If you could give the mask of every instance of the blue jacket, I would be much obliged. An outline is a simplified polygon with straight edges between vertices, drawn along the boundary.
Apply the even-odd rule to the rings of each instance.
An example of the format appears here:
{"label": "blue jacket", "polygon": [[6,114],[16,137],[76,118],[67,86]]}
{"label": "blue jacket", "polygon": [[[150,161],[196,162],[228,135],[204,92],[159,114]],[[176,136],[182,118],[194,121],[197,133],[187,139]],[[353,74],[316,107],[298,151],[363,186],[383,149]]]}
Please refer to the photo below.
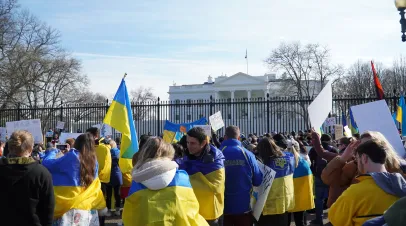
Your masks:
{"label": "blue jacket", "polygon": [[113,148],[109,151],[111,152],[112,164],[111,169],[110,182],[109,184],[113,186],[121,186],[123,183],[122,178],[122,174],[120,169],[119,166],[120,150],[117,148]]}
{"label": "blue jacket", "polygon": [[254,154],[242,147],[241,142],[235,139],[224,140],[220,148],[222,150],[225,157],[225,171],[226,175],[225,186],[225,205],[224,214],[242,214],[250,211],[250,203],[252,188],[254,186],[259,186],[262,182],[263,176],[256,161]]}

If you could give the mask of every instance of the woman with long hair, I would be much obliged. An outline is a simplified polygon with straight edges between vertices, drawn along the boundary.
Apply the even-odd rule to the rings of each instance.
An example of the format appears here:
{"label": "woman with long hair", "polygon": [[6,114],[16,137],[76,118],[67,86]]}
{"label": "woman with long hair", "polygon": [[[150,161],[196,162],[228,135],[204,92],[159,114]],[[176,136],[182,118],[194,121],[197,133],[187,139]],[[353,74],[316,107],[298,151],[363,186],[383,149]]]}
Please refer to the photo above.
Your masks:
{"label": "woman with long hair", "polygon": [[133,182],[129,192],[129,196],[126,199],[123,211],[123,222],[125,226],[150,225],[164,225],[193,226],[208,225],[205,219],[199,213],[199,204],[193,190],[187,173],[182,170],[178,170],[178,165],[172,160],[175,152],[171,144],[165,143],[162,138],[156,137],[150,137],[138,153],[132,175]]}
{"label": "woman with long hair", "polygon": [[265,137],[258,143],[257,150],[264,164],[274,170],[276,173],[272,186],[270,190],[261,216],[258,223],[259,226],[266,225],[284,226],[288,225],[288,211],[291,211],[295,207],[293,175],[295,168],[295,159],[293,154],[288,152],[282,151],[278,145],[270,138]]}
{"label": "woman with long hair", "polygon": [[52,150],[47,153],[42,163],[49,171],[52,175],[55,195],[55,202],[54,221],[53,225],[99,225],[98,214],[99,210],[101,215],[107,213],[106,204],[101,189],[101,184],[98,175],[98,164],[96,158],[94,143],[94,139],[91,134],[87,133],[79,136],[75,141],[74,148],[61,157],[56,159],[58,150]]}

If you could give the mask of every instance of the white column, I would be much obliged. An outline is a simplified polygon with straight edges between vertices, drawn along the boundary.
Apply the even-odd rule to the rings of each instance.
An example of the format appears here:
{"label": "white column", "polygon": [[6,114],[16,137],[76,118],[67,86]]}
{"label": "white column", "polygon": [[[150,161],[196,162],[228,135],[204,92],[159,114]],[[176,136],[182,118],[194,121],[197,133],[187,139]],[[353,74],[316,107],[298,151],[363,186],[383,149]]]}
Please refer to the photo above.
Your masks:
{"label": "white column", "polygon": [[268,90],[264,89],[266,90],[262,90],[264,91],[264,98],[266,99],[267,98]]}
{"label": "white column", "polygon": [[233,90],[234,91],[230,91],[231,95],[232,102],[233,100],[234,102],[235,95],[235,91]]}
{"label": "white column", "polygon": [[251,103],[250,105],[251,101],[251,90],[247,90],[248,105],[247,109],[248,113],[247,118],[248,116],[247,121],[250,122],[251,118]]}
{"label": "white column", "polygon": [[216,91],[214,93],[214,98],[216,101],[219,97],[219,93],[220,92]]}

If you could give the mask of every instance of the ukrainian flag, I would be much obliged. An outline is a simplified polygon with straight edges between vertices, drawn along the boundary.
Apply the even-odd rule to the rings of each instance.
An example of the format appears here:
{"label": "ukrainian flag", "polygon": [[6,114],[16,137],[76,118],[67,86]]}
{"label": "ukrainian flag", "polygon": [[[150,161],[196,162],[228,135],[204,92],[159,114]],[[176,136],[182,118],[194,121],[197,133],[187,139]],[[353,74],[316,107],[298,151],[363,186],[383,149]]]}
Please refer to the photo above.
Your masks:
{"label": "ukrainian flag", "polygon": [[352,134],[354,134],[358,133],[358,128],[353,116],[351,108],[349,109],[350,121],[349,127],[351,130]]}
{"label": "ukrainian flag", "polygon": [[[396,117],[396,121],[397,121],[401,124],[402,136],[406,136],[406,118],[406,114],[403,114],[404,109],[406,112],[406,107],[405,100],[403,95],[401,95],[397,108]],[[404,121],[405,123],[403,123]]]}
{"label": "ukrainian flag", "polygon": [[121,151],[121,156],[119,162],[120,167],[123,174],[131,172],[132,166],[132,158],[135,153],[138,152],[138,141],[132,114],[131,105],[126,85],[124,78],[123,78],[116,94],[113,100],[103,121],[106,124],[119,131],[122,135]]}
{"label": "ukrainian flag", "polygon": [[54,219],[57,219],[61,217],[67,212],[72,209],[89,210],[103,210],[106,206],[105,200],[101,188],[101,183],[98,177],[98,166],[96,161],[96,166],[95,177],[92,183],[87,187],[81,186],[80,179],[80,174],[79,151],[72,149],[61,158],[57,158],[57,150],[49,151],[46,155],[42,163],[49,171],[51,173],[53,182],[55,200]]}
{"label": "ukrainian flag", "polygon": [[165,142],[170,143],[175,143],[179,141],[188,131],[196,125],[206,125],[208,121],[204,116],[203,118],[191,123],[176,124],[171,122],[167,120],[165,124],[164,129],[163,138]]}
{"label": "ukrainian flag", "polygon": [[[143,184],[133,181],[129,192],[129,196],[126,199],[122,217],[124,225],[128,226],[159,225],[166,225],[170,226],[174,225],[185,226],[193,226],[208,225],[205,219],[199,215],[199,203],[197,200],[186,172],[178,169],[173,180],[166,188],[159,190],[151,190],[144,186]],[[202,206],[202,210],[208,207]]]}
{"label": "ukrainian flag", "polygon": [[295,207],[288,212],[299,212],[309,210],[315,207],[313,191],[313,176],[310,167],[309,163],[300,156],[298,167],[295,170],[293,176],[294,191],[295,203]]}

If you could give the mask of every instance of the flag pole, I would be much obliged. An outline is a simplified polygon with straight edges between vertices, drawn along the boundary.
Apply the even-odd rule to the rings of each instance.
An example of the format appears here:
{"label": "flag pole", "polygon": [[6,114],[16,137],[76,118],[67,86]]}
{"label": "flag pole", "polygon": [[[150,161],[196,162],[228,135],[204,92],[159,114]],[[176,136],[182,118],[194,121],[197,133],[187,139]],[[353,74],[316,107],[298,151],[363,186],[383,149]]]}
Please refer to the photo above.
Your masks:
{"label": "flag pole", "polygon": [[246,56],[245,56],[247,68],[247,75],[249,75],[248,72],[248,61],[247,48],[246,51]]}
{"label": "flag pole", "polygon": [[125,79],[127,75],[127,73],[124,73],[123,79]]}

